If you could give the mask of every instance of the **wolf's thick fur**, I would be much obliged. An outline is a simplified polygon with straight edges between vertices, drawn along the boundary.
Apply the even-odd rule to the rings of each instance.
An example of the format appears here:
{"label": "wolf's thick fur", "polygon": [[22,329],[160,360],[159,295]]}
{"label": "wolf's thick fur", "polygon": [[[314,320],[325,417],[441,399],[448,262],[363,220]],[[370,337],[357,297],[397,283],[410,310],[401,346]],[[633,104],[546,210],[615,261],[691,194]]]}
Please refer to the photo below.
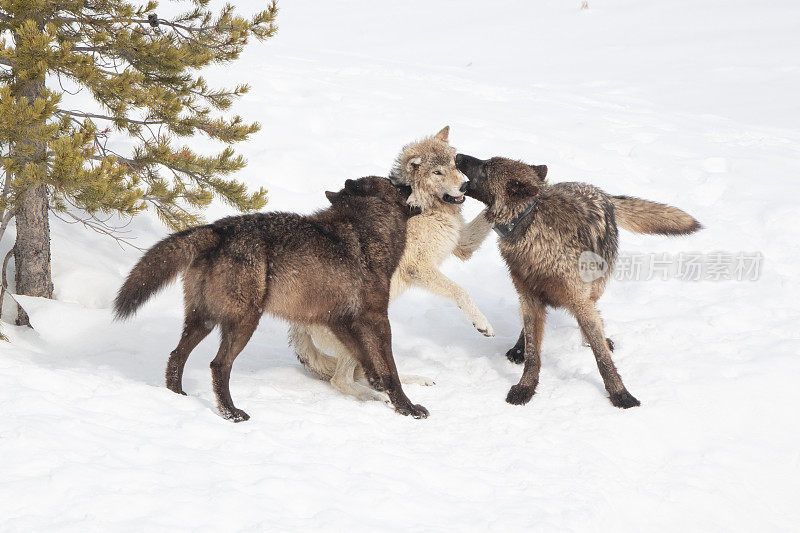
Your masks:
{"label": "wolf's thick fur", "polygon": [[[635,407],[641,403],[627,391],[610,356],[614,344],[604,336],[602,320],[595,305],[612,273],[618,250],[617,223],[629,231],[670,235],[692,233],[702,227],[694,218],[677,208],[657,203],[624,196],[610,196],[598,188],[582,183],[560,183],[550,186],[544,181],[547,171],[545,166],[530,166],[518,161],[497,157],[484,161],[458,153],[457,166],[470,179],[467,194],[487,204],[487,218],[495,224],[516,223],[512,231],[498,241],[520,299],[523,328],[517,343],[506,355],[511,361],[525,364],[520,382],[509,390],[507,401],[513,404],[526,404],[534,394],[539,378],[541,345],[547,306],[567,308],[575,317],[595,356],[599,370],[613,405],[623,408]],[[591,252],[590,259],[601,258],[607,268],[590,276],[581,276],[579,264],[585,252]]]}
{"label": "wolf's thick fur", "polygon": [[[405,251],[391,281],[390,300],[394,300],[411,286],[417,286],[454,301],[480,333],[486,336],[494,336],[493,329],[468,293],[438,269],[450,253],[463,260],[469,259],[491,230],[491,225],[482,213],[466,225],[461,212],[463,176],[455,166],[456,150],[448,144],[449,127],[446,127],[435,135],[406,145],[399,154],[390,175],[393,183],[411,186],[408,203],[420,209],[422,213],[409,218]],[[357,382],[360,372],[357,362],[326,328],[291,325],[290,338],[300,361],[342,392],[363,400],[385,400],[385,395]],[[400,375],[402,383],[432,384],[431,380],[418,376]],[[336,357],[329,356],[324,352],[335,353]]]}
{"label": "wolf's thick fur", "polygon": [[385,391],[398,412],[421,418],[429,413],[421,406],[412,404],[402,390],[391,351],[391,336],[388,314],[390,280],[405,247],[407,221],[412,211],[406,203],[407,196],[385,178],[370,177],[347,181],[340,193],[328,193],[332,206],[309,217],[291,213],[264,213],[225,218],[211,224],[173,234],[148,250],[126,279],[114,303],[118,318],[129,317],[152,295],[183,271],[186,316],[181,340],[169,359],[165,378],[168,389],[182,394],[182,370],[191,351],[218,324],[222,332],[219,351],[211,364],[213,385],[221,415],[235,421],[248,420],[248,414],[234,406],[228,387],[232,363],[249,340],[264,312],[300,324],[325,326],[359,363],[372,387]]}

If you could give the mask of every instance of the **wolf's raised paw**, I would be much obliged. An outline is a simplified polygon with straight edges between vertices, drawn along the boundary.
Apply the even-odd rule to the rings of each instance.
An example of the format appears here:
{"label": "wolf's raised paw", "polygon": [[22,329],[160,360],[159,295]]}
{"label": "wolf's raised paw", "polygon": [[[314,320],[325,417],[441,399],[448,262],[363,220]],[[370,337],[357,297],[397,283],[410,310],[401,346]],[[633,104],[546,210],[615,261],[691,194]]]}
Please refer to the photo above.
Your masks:
{"label": "wolf's raised paw", "polygon": [[625,409],[641,405],[639,401],[625,389],[622,392],[610,395],[610,399],[612,404],[617,407]]}
{"label": "wolf's raised paw", "polygon": [[507,403],[514,405],[523,405],[529,402],[535,392],[535,387],[520,385],[518,384],[511,387],[506,398]]}
{"label": "wolf's raised paw", "polygon": [[508,350],[506,354],[507,359],[512,362],[516,364],[522,364],[524,361],[524,351],[516,346]]}
{"label": "wolf's raised paw", "polygon": [[477,321],[472,324],[477,330],[480,333],[486,337],[494,337],[495,333],[492,327],[484,317],[482,320]]}

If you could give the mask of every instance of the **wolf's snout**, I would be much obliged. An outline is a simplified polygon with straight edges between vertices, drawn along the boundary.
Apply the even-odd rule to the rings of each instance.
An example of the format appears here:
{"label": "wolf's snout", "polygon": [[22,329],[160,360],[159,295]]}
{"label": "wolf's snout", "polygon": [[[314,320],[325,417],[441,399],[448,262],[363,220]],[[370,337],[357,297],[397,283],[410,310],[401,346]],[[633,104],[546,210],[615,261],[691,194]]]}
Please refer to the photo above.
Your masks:
{"label": "wolf's snout", "polygon": [[470,184],[470,182],[468,181],[464,181],[466,182],[463,182],[459,189],[461,191],[460,192],[464,193],[468,191]]}
{"label": "wolf's snout", "polygon": [[464,155],[459,153],[455,156],[455,162],[457,166],[460,166],[464,159]]}

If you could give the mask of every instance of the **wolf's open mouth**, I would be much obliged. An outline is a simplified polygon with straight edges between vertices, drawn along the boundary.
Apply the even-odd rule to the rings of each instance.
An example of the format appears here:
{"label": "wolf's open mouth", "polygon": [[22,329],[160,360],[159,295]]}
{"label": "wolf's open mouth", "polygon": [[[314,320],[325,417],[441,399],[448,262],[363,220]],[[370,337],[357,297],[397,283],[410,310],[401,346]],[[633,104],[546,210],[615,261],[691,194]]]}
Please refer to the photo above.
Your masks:
{"label": "wolf's open mouth", "polygon": [[455,197],[452,196],[448,194],[444,194],[442,198],[445,202],[456,204],[461,204],[465,201],[465,197],[463,194],[459,196]]}

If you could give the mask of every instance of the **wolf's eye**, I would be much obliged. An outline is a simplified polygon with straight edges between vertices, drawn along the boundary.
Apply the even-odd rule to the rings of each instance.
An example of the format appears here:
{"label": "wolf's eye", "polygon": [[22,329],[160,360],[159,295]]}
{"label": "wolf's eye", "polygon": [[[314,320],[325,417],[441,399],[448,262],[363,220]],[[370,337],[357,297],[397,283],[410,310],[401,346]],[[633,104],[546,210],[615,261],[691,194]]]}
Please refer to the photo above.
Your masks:
{"label": "wolf's eye", "polygon": [[443,173],[443,172],[439,170],[435,170],[433,173],[433,174],[438,175],[442,175]]}

